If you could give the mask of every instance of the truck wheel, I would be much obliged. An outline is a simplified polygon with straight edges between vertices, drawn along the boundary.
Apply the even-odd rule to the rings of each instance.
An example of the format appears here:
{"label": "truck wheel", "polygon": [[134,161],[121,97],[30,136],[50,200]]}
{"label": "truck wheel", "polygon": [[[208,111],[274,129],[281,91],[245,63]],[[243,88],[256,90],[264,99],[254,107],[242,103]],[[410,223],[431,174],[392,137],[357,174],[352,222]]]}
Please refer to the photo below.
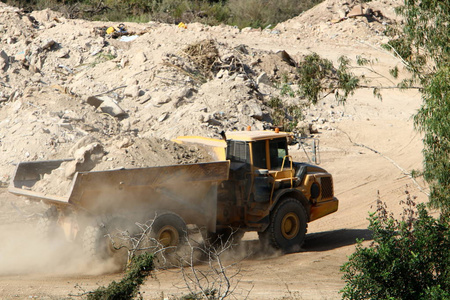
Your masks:
{"label": "truck wheel", "polygon": [[271,215],[269,227],[263,232],[259,234],[261,241],[265,244],[269,244],[278,249],[280,249],[285,253],[298,252],[303,244],[306,235],[307,227],[307,217],[304,206],[300,202],[293,198],[287,198],[277,205],[277,206]]}
{"label": "truck wheel", "polygon": [[114,217],[105,222],[103,225],[93,224],[86,226],[83,231],[82,238],[82,243],[83,251],[88,257],[96,259],[105,260],[112,257],[116,263],[121,266],[126,266],[128,255],[127,250],[131,249],[132,246],[129,238],[134,236],[137,232],[137,227],[130,221],[124,218],[118,217]]}
{"label": "truck wheel", "polygon": [[150,237],[153,242],[156,241],[159,247],[166,248],[165,252],[172,252],[178,247],[186,243],[187,241],[187,226],[184,220],[178,215],[172,212],[163,212],[156,215],[151,224],[151,228]]}
{"label": "truck wheel", "polygon": [[178,215],[172,212],[158,212],[156,216],[149,225],[151,226],[147,248],[151,252],[156,253],[154,261],[154,265],[156,268],[179,267],[182,263],[179,258],[183,256],[182,251],[178,251],[187,241],[187,226],[184,220]]}
{"label": "truck wheel", "polygon": [[207,233],[203,235],[204,240],[207,246],[217,247],[224,246],[228,243],[231,243],[231,246],[239,244],[245,233],[245,231],[239,229],[235,230],[231,228],[222,228],[224,229],[219,229],[215,232],[207,232]]}
{"label": "truck wheel", "polygon": [[108,257],[107,244],[106,230],[104,228],[97,225],[89,225],[84,228],[81,239],[83,252],[88,258],[92,258],[105,259]]}
{"label": "truck wheel", "polygon": [[58,224],[59,213],[56,207],[52,206],[43,214],[36,224],[37,234],[42,240],[49,240],[55,238],[64,238],[64,234],[61,228]]}

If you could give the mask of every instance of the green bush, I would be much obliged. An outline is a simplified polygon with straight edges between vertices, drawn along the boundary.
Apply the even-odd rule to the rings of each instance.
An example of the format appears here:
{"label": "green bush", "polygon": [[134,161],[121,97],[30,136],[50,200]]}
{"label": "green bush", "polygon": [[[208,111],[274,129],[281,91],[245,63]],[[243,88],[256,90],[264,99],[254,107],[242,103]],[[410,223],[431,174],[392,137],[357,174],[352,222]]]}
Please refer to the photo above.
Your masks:
{"label": "green bush", "polygon": [[450,299],[450,228],[449,221],[446,217],[435,218],[430,216],[423,204],[414,207],[414,203],[408,198],[408,205],[402,219],[398,220],[388,213],[385,206],[379,200],[377,212],[369,216],[370,223],[369,228],[373,233],[373,242],[365,248],[360,240],[355,251],[341,268],[346,285],[341,291],[344,299]]}
{"label": "green bush", "polygon": [[87,298],[89,300],[123,300],[132,299],[138,295],[140,286],[144,283],[145,279],[149,276],[154,269],[153,258],[153,254],[148,253],[144,253],[134,257],[131,264],[123,278],[119,283],[114,281],[106,287],[101,287],[92,292],[88,293]]}

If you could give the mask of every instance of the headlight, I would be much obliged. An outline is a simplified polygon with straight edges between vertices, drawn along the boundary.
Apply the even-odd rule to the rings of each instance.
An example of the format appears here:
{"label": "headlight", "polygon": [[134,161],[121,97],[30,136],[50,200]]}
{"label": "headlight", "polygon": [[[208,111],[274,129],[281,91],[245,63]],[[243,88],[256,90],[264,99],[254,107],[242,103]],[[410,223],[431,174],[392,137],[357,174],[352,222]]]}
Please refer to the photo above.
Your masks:
{"label": "headlight", "polygon": [[310,190],[310,194],[312,199],[317,199],[320,195],[320,187],[318,183],[314,182],[311,186]]}

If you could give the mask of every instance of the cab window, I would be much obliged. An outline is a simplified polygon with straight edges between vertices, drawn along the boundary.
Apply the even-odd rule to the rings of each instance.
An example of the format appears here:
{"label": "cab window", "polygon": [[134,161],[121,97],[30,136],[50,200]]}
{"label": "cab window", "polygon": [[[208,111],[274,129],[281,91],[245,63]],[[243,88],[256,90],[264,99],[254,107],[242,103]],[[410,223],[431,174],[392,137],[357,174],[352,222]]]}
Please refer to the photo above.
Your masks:
{"label": "cab window", "polygon": [[[285,139],[277,139],[275,140],[271,140],[269,143],[270,158],[271,164],[271,169],[281,169],[284,157],[288,155],[287,142]],[[288,158],[287,157],[284,164],[284,168],[289,168],[290,164],[290,162]]]}
{"label": "cab window", "polygon": [[253,142],[252,146],[253,156],[253,164],[255,167],[263,169],[267,169],[266,154],[266,141],[262,140],[264,141],[259,141]]}
{"label": "cab window", "polygon": [[235,162],[250,163],[249,146],[247,143],[238,141],[228,141],[227,150],[227,160],[230,160],[231,162]]}

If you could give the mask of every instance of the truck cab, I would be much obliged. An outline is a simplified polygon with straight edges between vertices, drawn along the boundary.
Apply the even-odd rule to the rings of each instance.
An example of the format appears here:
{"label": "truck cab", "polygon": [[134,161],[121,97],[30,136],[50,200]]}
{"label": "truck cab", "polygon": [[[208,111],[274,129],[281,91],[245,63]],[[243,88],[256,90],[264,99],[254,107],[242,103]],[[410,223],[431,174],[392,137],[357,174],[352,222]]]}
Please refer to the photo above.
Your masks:
{"label": "truck cab", "polygon": [[[338,210],[338,200],[334,197],[332,176],[322,168],[315,165],[294,162],[289,153],[288,145],[294,137],[291,133],[275,131],[241,131],[226,133],[226,160],[230,160],[230,178],[219,186],[217,227],[219,231],[230,226],[248,231],[259,231],[260,237],[269,236],[267,241],[277,248],[285,248],[288,253],[292,247],[290,241],[297,246],[302,245],[306,231],[306,223],[320,218]],[[286,241],[277,241],[280,237]]]}
{"label": "truck cab", "polygon": [[247,231],[257,231],[262,242],[267,243],[286,252],[297,251],[303,243],[306,233],[307,223],[318,219],[338,210],[338,200],[334,195],[332,175],[322,168],[312,164],[295,162],[289,154],[288,146],[294,138],[293,133],[267,130],[263,131],[235,131],[224,133],[222,140],[194,137],[178,137],[178,143],[194,143],[206,145],[210,147],[217,160],[226,160],[230,162],[230,167],[228,179],[218,184],[216,233],[210,232],[211,239],[216,239],[221,235],[223,239],[228,239],[231,233],[239,233]]}

